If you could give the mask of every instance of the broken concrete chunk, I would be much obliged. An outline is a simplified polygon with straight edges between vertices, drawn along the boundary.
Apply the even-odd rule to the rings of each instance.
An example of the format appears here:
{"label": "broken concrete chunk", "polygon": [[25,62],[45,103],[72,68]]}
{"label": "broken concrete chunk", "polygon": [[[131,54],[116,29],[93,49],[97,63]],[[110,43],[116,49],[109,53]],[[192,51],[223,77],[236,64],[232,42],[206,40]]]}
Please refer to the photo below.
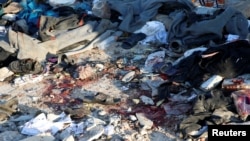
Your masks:
{"label": "broken concrete chunk", "polygon": [[132,99],[133,103],[135,104],[139,104],[140,103],[140,99]]}
{"label": "broken concrete chunk", "polygon": [[1,69],[0,67],[0,81],[3,81],[7,78],[13,75],[14,73],[11,71],[6,67],[2,67]]}
{"label": "broken concrete chunk", "polygon": [[96,77],[96,75],[97,69],[93,67],[92,68],[90,64],[87,64],[83,66],[78,66],[77,70],[79,74],[78,74],[80,79],[83,80]]}
{"label": "broken concrete chunk", "polygon": [[20,140],[21,141],[54,141],[55,139],[52,135],[48,134],[38,134],[40,135],[30,137]]}
{"label": "broken concrete chunk", "polygon": [[122,78],[122,81],[127,83],[128,82],[129,82],[134,78],[136,73],[134,72],[136,71],[132,71],[128,73]]}
{"label": "broken concrete chunk", "polygon": [[143,126],[143,128],[147,129],[151,129],[153,125],[153,122],[149,119],[146,117],[145,116],[143,113],[136,113],[136,116],[141,126]]}
{"label": "broken concrete chunk", "polygon": [[84,133],[83,137],[78,140],[80,141],[92,141],[99,138],[104,132],[104,127],[102,125],[98,125],[94,127],[89,130],[85,133]]}
{"label": "broken concrete chunk", "polygon": [[75,141],[74,137],[71,135],[67,137],[62,140],[63,141]]}
{"label": "broken concrete chunk", "polygon": [[141,101],[146,105],[154,105],[155,104],[153,100],[150,98],[146,96],[142,95],[143,96],[140,96]]}
{"label": "broken concrete chunk", "polygon": [[132,115],[130,115],[129,118],[131,121],[136,121],[137,120],[136,116]]}
{"label": "broken concrete chunk", "polygon": [[149,136],[150,140],[155,141],[172,141],[176,140],[176,137],[174,135],[170,136],[171,135],[167,136],[164,134],[164,133],[156,131],[153,131]]}
{"label": "broken concrete chunk", "polygon": [[205,91],[208,91],[214,88],[219,85],[221,81],[222,82],[224,78],[222,76],[218,75],[213,75],[213,76],[201,84],[200,88]]}
{"label": "broken concrete chunk", "polygon": [[104,133],[105,135],[110,136],[114,134],[114,126],[112,125],[109,125],[105,126],[104,130],[105,128]]}
{"label": "broken concrete chunk", "polygon": [[23,134],[22,136],[18,131],[5,131],[1,133],[0,134],[0,140],[3,141],[14,141],[15,140],[16,141],[24,138]]}
{"label": "broken concrete chunk", "polygon": [[148,78],[145,80],[147,84],[151,89],[152,93],[151,92],[151,96],[153,96],[153,97],[158,95],[158,87],[165,81],[159,76],[151,76],[151,78]]}

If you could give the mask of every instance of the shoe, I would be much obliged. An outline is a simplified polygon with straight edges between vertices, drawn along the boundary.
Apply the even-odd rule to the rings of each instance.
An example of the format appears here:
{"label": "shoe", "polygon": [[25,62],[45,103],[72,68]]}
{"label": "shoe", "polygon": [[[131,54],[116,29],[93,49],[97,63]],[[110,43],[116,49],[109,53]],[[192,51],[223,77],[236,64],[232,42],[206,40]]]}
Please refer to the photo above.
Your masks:
{"label": "shoe", "polygon": [[121,46],[123,49],[130,49],[134,47],[138,42],[146,38],[146,34],[142,33],[135,33],[133,34],[124,41]]}
{"label": "shoe", "polygon": [[22,74],[37,74],[42,72],[43,70],[43,69],[42,65],[38,62],[34,60],[30,59],[24,59],[22,60],[17,60],[13,61],[9,64],[9,68],[12,72]]}

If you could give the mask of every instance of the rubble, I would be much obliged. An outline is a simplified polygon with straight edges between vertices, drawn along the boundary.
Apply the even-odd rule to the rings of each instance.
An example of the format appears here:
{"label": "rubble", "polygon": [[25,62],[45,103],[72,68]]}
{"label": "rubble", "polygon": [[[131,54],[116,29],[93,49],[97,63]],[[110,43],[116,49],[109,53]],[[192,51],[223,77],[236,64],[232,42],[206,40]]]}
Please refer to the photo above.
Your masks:
{"label": "rubble", "polygon": [[[112,141],[161,140],[168,141],[197,140],[207,140],[208,125],[225,125],[244,124],[248,125],[249,103],[248,77],[250,69],[246,64],[249,60],[248,55],[250,44],[247,39],[249,32],[248,17],[244,17],[247,13],[242,13],[226,4],[219,7],[205,7],[202,3],[183,0],[174,1],[166,0],[136,0],[125,4],[116,0],[91,0],[81,1],[75,0],[59,1],[49,0],[48,2],[27,0],[18,3],[6,4],[0,22],[0,45],[1,49],[8,52],[0,57],[1,74],[0,81],[0,140],[27,141],[35,140],[54,141],[87,141],[108,140]],[[27,58],[40,66],[24,63]],[[9,64],[14,61],[18,61],[14,66]],[[38,68],[39,72],[29,73]],[[102,12],[97,8],[104,8]],[[29,9],[35,12],[28,13]],[[76,19],[75,14],[79,14]]]}

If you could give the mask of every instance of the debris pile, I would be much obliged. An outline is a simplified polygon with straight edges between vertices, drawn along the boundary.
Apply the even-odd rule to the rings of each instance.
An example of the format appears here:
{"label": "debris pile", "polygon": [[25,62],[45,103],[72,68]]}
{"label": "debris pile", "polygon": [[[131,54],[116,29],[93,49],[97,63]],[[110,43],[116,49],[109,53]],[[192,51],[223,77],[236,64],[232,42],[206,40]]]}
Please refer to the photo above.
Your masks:
{"label": "debris pile", "polygon": [[[247,12],[236,6],[242,6],[244,2],[240,1],[238,5],[228,0],[224,3],[215,3],[210,7],[201,1],[177,0],[137,0],[131,1],[107,0],[50,0],[44,1],[22,0],[2,0],[2,4],[0,24],[0,82],[0,141],[10,140],[29,141],[37,140],[52,141],[58,140],[69,141],[82,141],[105,140],[117,141],[156,140],[206,140],[208,135],[208,125],[215,125],[249,124],[249,78],[250,68],[247,64],[250,60],[250,44],[248,40],[249,32],[249,18]],[[245,2],[246,8],[250,3]]]}

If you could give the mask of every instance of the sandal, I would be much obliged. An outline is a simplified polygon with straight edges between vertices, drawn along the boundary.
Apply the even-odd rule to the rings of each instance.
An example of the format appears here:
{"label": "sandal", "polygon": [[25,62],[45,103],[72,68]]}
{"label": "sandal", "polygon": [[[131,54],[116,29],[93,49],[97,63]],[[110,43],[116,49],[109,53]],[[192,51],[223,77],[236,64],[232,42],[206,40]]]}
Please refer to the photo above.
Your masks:
{"label": "sandal", "polygon": [[42,72],[43,70],[43,69],[42,65],[38,62],[34,60],[30,59],[25,59],[21,60],[17,60],[13,61],[9,64],[9,68],[12,72],[16,73],[25,74],[37,74]]}
{"label": "sandal", "polygon": [[107,105],[117,104],[117,103],[121,102],[121,99],[119,98],[114,98],[108,95],[101,93],[97,93],[96,95],[90,96],[85,96],[83,100],[83,102],[90,103],[97,103]]}

